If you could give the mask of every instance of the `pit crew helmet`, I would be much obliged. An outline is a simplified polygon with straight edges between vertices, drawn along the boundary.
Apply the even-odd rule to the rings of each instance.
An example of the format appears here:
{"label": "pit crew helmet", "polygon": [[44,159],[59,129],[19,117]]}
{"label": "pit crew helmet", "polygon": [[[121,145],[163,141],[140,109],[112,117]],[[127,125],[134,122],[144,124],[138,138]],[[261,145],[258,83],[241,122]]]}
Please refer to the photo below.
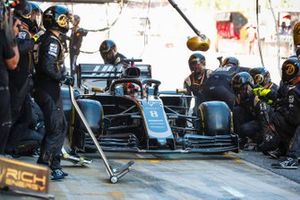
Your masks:
{"label": "pit crew helmet", "polygon": [[73,21],[72,22],[73,26],[77,26],[80,22],[81,19],[79,15],[74,15],[73,17]]}
{"label": "pit crew helmet", "polygon": [[56,6],[52,6],[46,9],[43,14],[43,24],[47,31],[48,30],[54,30],[58,31],[62,33],[67,33],[69,29],[69,23],[71,20],[71,15],[68,9],[68,8],[65,7],[60,5],[54,5]]}
{"label": "pit crew helmet", "polygon": [[117,54],[117,47],[114,41],[110,40],[104,40],[101,44],[99,48],[100,53],[105,63],[114,64]]}
{"label": "pit crew helmet", "polygon": [[247,72],[240,72],[236,74],[235,74],[232,79],[231,82],[232,89],[233,89],[235,94],[237,95],[240,94],[241,96],[245,96],[249,94],[251,90],[250,91],[249,87],[252,88],[254,84],[254,81],[251,75]]}
{"label": "pit crew helmet", "polygon": [[223,61],[221,66],[224,67],[228,66],[229,65],[238,67],[239,65],[240,64],[238,59],[234,57],[226,57]]}
{"label": "pit crew helmet", "polygon": [[294,25],[293,32],[293,39],[294,45],[295,47],[300,46],[300,22],[298,22]]}
{"label": "pit crew helmet", "polygon": [[190,70],[190,71],[194,71],[195,69],[194,70],[194,65],[197,64],[201,63],[205,65],[206,61],[205,57],[200,53],[195,53],[193,54],[189,57],[188,62]]}
{"label": "pit crew helmet", "polygon": [[297,77],[300,75],[300,61],[295,56],[287,59],[282,65],[281,72],[282,70],[282,81],[286,83],[290,83],[292,81]]}
{"label": "pit crew helmet", "polygon": [[29,19],[31,17],[32,9],[31,4],[27,2],[25,2],[24,6],[20,7],[17,6],[14,10],[14,15],[22,21],[22,19]]}
{"label": "pit crew helmet", "polygon": [[31,8],[32,9],[30,18],[23,18],[22,21],[27,24],[30,32],[33,33],[37,33],[39,30],[42,23],[42,11],[38,4],[31,2],[27,2],[30,4]]}
{"label": "pit crew helmet", "polygon": [[251,68],[249,72],[253,79],[255,84],[257,85],[264,86],[269,85],[267,84],[271,83],[271,80],[269,71],[264,67],[257,67],[255,68]]}

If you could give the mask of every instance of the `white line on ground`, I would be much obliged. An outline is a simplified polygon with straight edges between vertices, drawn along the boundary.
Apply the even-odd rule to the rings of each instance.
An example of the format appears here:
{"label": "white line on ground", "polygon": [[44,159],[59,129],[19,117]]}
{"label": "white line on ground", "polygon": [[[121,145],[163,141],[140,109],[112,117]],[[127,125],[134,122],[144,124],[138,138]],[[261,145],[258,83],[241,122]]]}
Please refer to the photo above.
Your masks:
{"label": "white line on ground", "polygon": [[221,188],[228,192],[235,197],[239,198],[243,198],[245,195],[241,193],[235,189],[231,187],[228,186],[224,186]]}
{"label": "white line on ground", "polygon": [[137,157],[142,158],[146,158],[144,156],[140,154],[136,154]]}

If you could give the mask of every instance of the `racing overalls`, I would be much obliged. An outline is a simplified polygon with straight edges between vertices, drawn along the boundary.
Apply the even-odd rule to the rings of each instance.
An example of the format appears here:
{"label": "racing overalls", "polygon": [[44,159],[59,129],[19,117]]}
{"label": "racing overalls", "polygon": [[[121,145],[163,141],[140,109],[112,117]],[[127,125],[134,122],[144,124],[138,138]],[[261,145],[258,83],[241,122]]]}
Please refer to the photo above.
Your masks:
{"label": "racing overalls", "polygon": [[254,88],[248,93],[250,93],[248,97],[244,99],[239,99],[239,95],[237,98],[233,110],[234,131],[240,136],[241,140],[241,147],[247,142],[247,138],[251,139],[259,145],[263,142],[265,128],[269,126],[270,121],[269,116],[273,110],[273,106],[276,99],[277,93],[278,88],[276,84],[271,83],[264,88],[260,87],[258,88]]}
{"label": "racing overalls", "polygon": [[4,154],[4,152],[7,142],[11,125],[11,111],[10,100],[9,83],[9,79],[8,72],[7,68],[5,64],[5,60],[12,58],[16,55],[15,54],[13,50],[7,41],[4,30],[0,30],[0,97],[1,95],[0,102],[0,154]]}
{"label": "racing overalls", "polygon": [[[204,69],[204,72],[201,74],[193,72],[184,80],[184,85],[183,87],[187,90],[187,94],[192,95],[195,97],[195,105],[193,109],[193,115],[197,116],[198,114],[198,108],[201,103],[205,101],[205,96],[204,96],[202,91],[203,89],[203,85],[207,80],[210,76],[212,71],[209,69]],[[190,105],[190,102],[188,102],[188,105]]]}
{"label": "racing overalls", "polygon": [[248,139],[248,138],[253,140],[255,142],[259,142],[262,129],[261,130],[260,118],[260,114],[259,103],[263,103],[261,102],[257,102],[256,97],[251,92],[247,98],[240,99],[238,94],[237,96],[235,104],[233,108],[233,114],[234,130],[236,134],[238,134],[241,139],[240,143],[240,147],[243,148],[246,143],[247,145]]}
{"label": "racing overalls", "polygon": [[231,82],[232,77],[237,73],[243,71],[247,71],[247,69],[245,68],[234,66],[226,66],[224,67],[220,67],[213,71],[211,75],[207,80],[203,86],[203,95],[205,96],[205,100],[208,101],[216,100],[223,101],[228,105],[232,111],[233,107],[235,100],[235,96],[230,84]]}
{"label": "racing overalls", "polygon": [[17,37],[18,46],[20,54],[20,59],[16,69],[12,71],[9,71],[9,86],[11,97],[12,126],[10,135],[7,146],[7,150],[9,151],[13,150],[18,143],[22,138],[27,136],[24,134],[26,129],[28,129],[31,122],[31,113],[32,115],[31,106],[30,91],[33,85],[32,78],[31,79],[33,66],[32,53],[34,43],[29,32],[25,29],[21,29]]}
{"label": "racing overalls", "polygon": [[[128,67],[129,63],[123,60],[127,58],[122,54],[121,53],[117,53],[115,57],[114,61],[109,61],[111,62],[105,61],[105,64],[109,64],[114,65],[122,64],[123,66],[123,70],[124,72],[127,67]],[[107,81],[105,90],[108,90],[112,82],[113,81],[108,79]]]}
{"label": "racing overalls", "polygon": [[274,126],[279,136],[279,140],[284,143],[287,151],[287,155],[290,157],[297,158],[300,154],[300,81],[295,85],[281,84],[278,91],[278,99],[276,108],[275,112],[270,114],[270,121]]}
{"label": "racing overalls", "polygon": [[70,38],[69,48],[70,58],[71,76],[75,76],[74,75],[76,72],[76,64],[77,58],[80,53],[80,49],[82,44],[83,36],[86,36],[87,32],[87,31],[83,29],[78,27],[79,26],[76,26],[72,28],[72,30]]}
{"label": "racing overalls", "polygon": [[34,96],[44,115],[45,130],[46,132],[41,145],[41,151],[38,163],[44,164],[49,163],[52,170],[59,169],[61,168],[60,163],[60,155],[66,132],[66,120],[64,115],[60,89],[62,80],[64,79],[64,70],[63,66],[64,62],[64,50],[59,38],[54,35],[51,31],[46,31],[44,35],[40,39],[40,44],[38,54],[38,64],[36,68],[36,73],[34,79]]}

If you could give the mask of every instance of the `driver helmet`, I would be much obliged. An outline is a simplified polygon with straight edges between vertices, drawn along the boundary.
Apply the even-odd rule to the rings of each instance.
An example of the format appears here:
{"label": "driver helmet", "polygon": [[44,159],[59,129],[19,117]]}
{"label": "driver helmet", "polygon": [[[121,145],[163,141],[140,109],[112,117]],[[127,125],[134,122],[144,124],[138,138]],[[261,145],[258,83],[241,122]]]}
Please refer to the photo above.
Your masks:
{"label": "driver helmet", "polygon": [[139,91],[139,87],[134,83],[128,82],[130,83],[125,83],[123,84],[124,92],[126,95],[134,96],[136,97],[138,95]]}

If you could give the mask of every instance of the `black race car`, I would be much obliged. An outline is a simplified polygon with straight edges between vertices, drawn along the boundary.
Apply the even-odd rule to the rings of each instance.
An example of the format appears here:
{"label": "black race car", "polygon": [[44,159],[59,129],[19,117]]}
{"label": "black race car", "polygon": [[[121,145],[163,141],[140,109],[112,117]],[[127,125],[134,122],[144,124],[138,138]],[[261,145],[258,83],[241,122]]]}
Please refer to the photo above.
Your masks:
{"label": "black race car", "polygon": [[[219,153],[231,151],[238,152],[238,137],[233,131],[232,114],[226,103],[219,101],[211,101],[202,103],[199,107],[199,116],[194,116],[189,113],[189,102],[192,97],[184,94],[179,91],[173,91],[165,92],[159,91],[160,81],[152,79],[151,70],[151,65],[137,64],[130,66],[125,69],[123,65],[91,64],[80,64],[77,76],[77,80],[78,92],[76,96],[76,100],[87,121],[98,141],[104,151],[111,151],[147,153]],[[63,89],[65,112],[69,120],[71,141],[72,145],[80,149],[90,149],[94,144],[89,136],[85,127],[76,112],[72,112],[72,105],[69,100],[69,90]]]}

